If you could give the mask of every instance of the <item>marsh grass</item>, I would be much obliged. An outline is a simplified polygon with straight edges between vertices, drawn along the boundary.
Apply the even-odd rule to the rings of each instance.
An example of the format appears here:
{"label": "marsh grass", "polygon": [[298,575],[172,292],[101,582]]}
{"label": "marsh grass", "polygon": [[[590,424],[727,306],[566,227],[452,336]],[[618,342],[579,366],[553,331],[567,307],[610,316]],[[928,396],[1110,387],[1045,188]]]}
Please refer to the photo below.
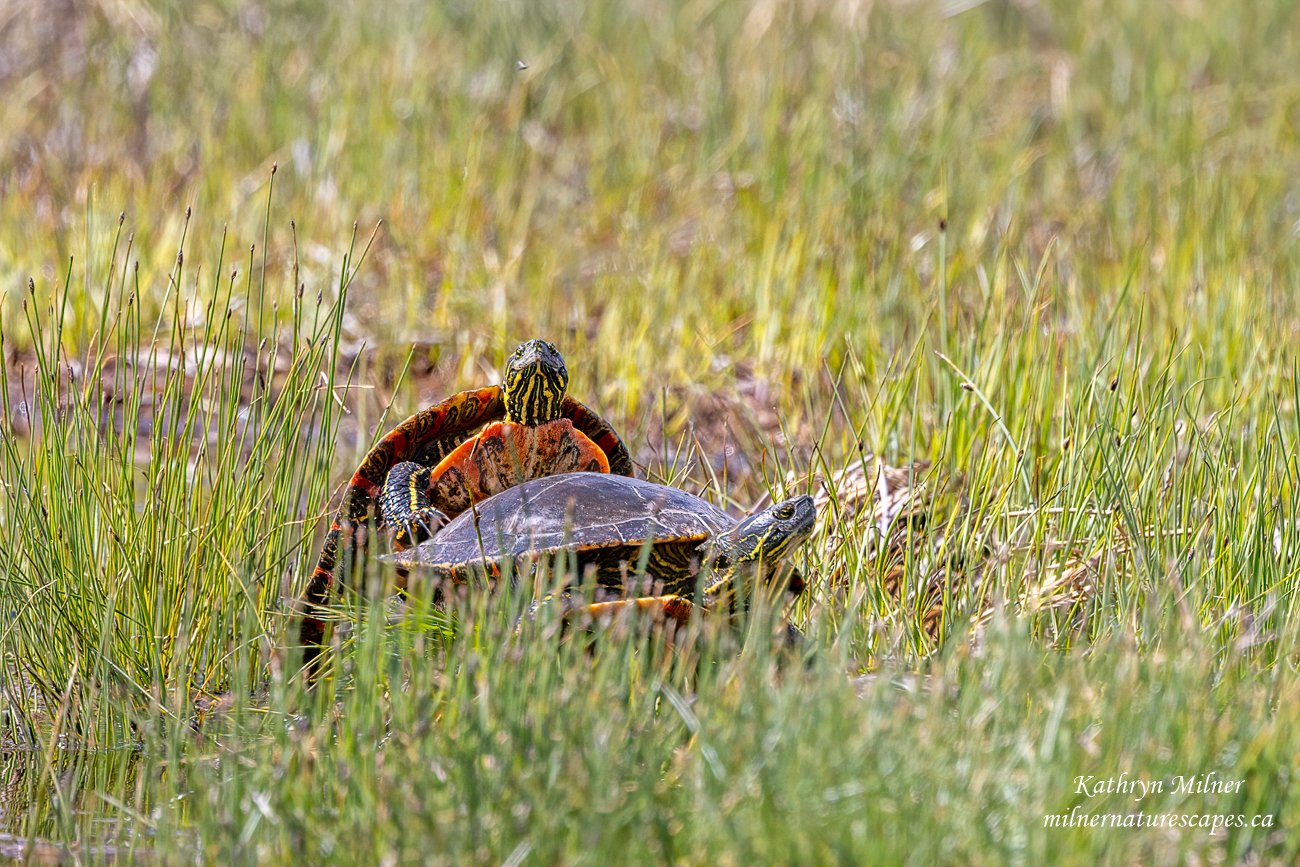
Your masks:
{"label": "marsh grass", "polygon": [[[1297,310],[1295,8],[1279,0],[1227,8],[1090,0],[1081,3],[883,4],[390,4],[145,5],[67,12],[56,25],[19,6],[0,82],[18,96],[0,105],[0,273],[4,274],[0,532],[3,833],[53,841],[74,860],[234,863],[1294,863],[1299,856],[1297,638]],[[337,489],[378,431],[454,389],[490,382],[511,345],[534,334],[553,338],[569,357],[573,392],[616,423],[646,477],[692,488],[736,512],[795,491],[821,496],[819,532],[795,559],[813,586],[789,613],[809,638],[802,654],[774,650],[770,611],[733,631],[699,623],[672,648],[656,635],[605,635],[594,646],[514,633],[528,594],[471,595],[450,615],[423,607],[399,620],[378,599],[343,598],[332,677],[309,693],[297,675],[292,611]],[[1271,814],[1273,827],[1219,831],[1044,829],[1042,815],[1089,810]],[[1245,784],[1235,795],[1089,798],[1075,792],[1076,775],[1167,777],[1212,771]]]}
{"label": "marsh grass", "polygon": [[[106,306],[89,348],[81,358],[67,357],[63,321],[70,294],[67,283],[45,298],[32,286],[25,304],[32,370],[5,368],[6,426],[22,415],[39,433],[28,441],[5,437],[6,529],[12,542],[3,554],[11,608],[5,629],[15,667],[6,685],[24,697],[9,704],[30,736],[40,727],[22,713],[34,706],[59,719],[60,734],[87,748],[118,746],[133,740],[127,721],[114,712],[125,705],[156,713],[184,713],[191,691],[224,691],[245,642],[267,643],[301,548],[313,535],[302,506],[325,498],[321,469],[328,466],[328,416],[320,407],[332,399],[338,308],[321,307],[305,322],[296,304],[290,332],[257,329],[262,286],[254,267],[226,271],[220,250],[212,268],[216,284],[186,291],[183,247],[167,280],[174,301],[166,318],[140,321],[138,271],[127,264],[130,248],[105,279]],[[259,626],[250,634],[240,622],[246,613]],[[345,259],[339,286],[345,290],[349,265]],[[266,514],[295,517],[267,523]]]}

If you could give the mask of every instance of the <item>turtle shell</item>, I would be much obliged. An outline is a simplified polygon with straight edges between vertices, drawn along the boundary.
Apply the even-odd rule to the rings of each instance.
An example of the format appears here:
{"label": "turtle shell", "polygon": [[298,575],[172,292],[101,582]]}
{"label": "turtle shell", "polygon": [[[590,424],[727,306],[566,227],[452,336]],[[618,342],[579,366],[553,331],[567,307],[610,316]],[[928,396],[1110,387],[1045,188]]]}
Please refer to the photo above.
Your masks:
{"label": "turtle shell", "polygon": [[698,497],[681,490],[623,476],[581,472],[530,480],[488,498],[444,526],[432,539],[384,559],[404,567],[420,567],[460,582],[478,572],[496,576],[505,562],[574,552],[579,566],[593,564],[600,568],[599,582],[608,584],[620,574],[619,566],[633,560],[650,542],[652,553],[646,571],[668,585],[682,585],[698,571],[700,543],[737,525],[735,519]]}
{"label": "turtle shell", "polygon": [[574,472],[608,473],[610,469],[607,455],[566,417],[534,426],[504,422],[492,422],[476,436],[463,443],[431,470],[426,485],[430,503],[448,516],[456,517],[473,504],[527,480]]}
{"label": "turtle shell", "polygon": [[[305,660],[310,666],[325,635],[326,623],[312,611],[329,598],[334,582],[334,572],[344,551],[350,553],[354,564],[367,544],[364,527],[379,520],[378,499],[389,470],[402,461],[411,461],[428,466],[436,465],[489,423],[505,418],[505,406],[501,386],[493,385],[460,392],[411,416],[383,436],[366,455],[344,491],[340,508],[328,531],[316,565],[302,596],[305,607],[300,633],[300,643],[307,648]],[[607,455],[609,472],[629,476],[634,472],[627,448],[606,420],[578,401],[566,395],[560,413]]]}

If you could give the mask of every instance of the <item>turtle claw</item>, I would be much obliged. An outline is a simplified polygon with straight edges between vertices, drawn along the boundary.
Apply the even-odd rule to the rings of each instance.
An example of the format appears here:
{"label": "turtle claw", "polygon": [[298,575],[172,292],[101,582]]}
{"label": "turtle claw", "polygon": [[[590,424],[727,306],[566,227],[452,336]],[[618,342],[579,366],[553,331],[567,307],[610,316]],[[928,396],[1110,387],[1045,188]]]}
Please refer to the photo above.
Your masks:
{"label": "turtle claw", "polygon": [[432,537],[449,522],[449,516],[431,505],[411,511],[400,524],[393,541],[395,547],[402,549],[414,546]]}

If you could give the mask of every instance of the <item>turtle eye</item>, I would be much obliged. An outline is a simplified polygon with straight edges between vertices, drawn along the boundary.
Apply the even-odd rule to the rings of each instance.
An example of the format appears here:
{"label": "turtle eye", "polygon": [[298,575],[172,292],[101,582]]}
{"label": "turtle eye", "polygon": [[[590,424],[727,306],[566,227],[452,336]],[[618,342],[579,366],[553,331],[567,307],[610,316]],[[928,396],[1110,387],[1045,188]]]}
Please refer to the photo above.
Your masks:
{"label": "turtle eye", "polygon": [[787,520],[794,516],[794,509],[792,505],[788,504],[783,504],[776,510],[775,515],[778,520]]}

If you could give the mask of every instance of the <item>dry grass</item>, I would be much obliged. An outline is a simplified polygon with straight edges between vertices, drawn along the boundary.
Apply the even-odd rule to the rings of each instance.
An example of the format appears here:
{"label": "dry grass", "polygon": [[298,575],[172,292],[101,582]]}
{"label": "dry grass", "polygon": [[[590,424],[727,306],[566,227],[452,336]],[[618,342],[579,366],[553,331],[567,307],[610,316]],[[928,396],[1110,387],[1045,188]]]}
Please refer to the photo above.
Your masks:
{"label": "dry grass", "polygon": [[[140,843],[161,862],[318,863],[1293,863],[1296,858],[1297,532],[1297,189],[1300,29],[1293,3],[985,2],[542,3],[113,2],[0,7],[0,323],[3,327],[0,556],[6,797],[0,831],[92,845]],[[803,665],[772,655],[762,618],[739,636],[706,631],[676,650],[624,640],[595,655],[510,638],[523,598],[471,601],[452,640],[429,611],[398,622],[353,603],[337,684],[309,697],[294,678],[290,613],[336,490],[378,430],[450,391],[494,381],[505,352],[531,335],[552,338],[569,358],[573,392],[617,424],[645,476],[691,487],[738,511],[793,490],[816,493],[824,519],[800,561],[814,588],[791,612],[810,638]],[[1076,806],[1076,774],[1209,773],[1248,781],[1237,797],[1162,799],[1158,810],[1275,814],[1276,828],[1200,832],[1044,830],[1040,816]],[[221,693],[235,697],[197,733],[190,722]],[[1132,809],[1120,796],[1084,801],[1095,811]],[[79,750],[128,745],[129,763]]]}

